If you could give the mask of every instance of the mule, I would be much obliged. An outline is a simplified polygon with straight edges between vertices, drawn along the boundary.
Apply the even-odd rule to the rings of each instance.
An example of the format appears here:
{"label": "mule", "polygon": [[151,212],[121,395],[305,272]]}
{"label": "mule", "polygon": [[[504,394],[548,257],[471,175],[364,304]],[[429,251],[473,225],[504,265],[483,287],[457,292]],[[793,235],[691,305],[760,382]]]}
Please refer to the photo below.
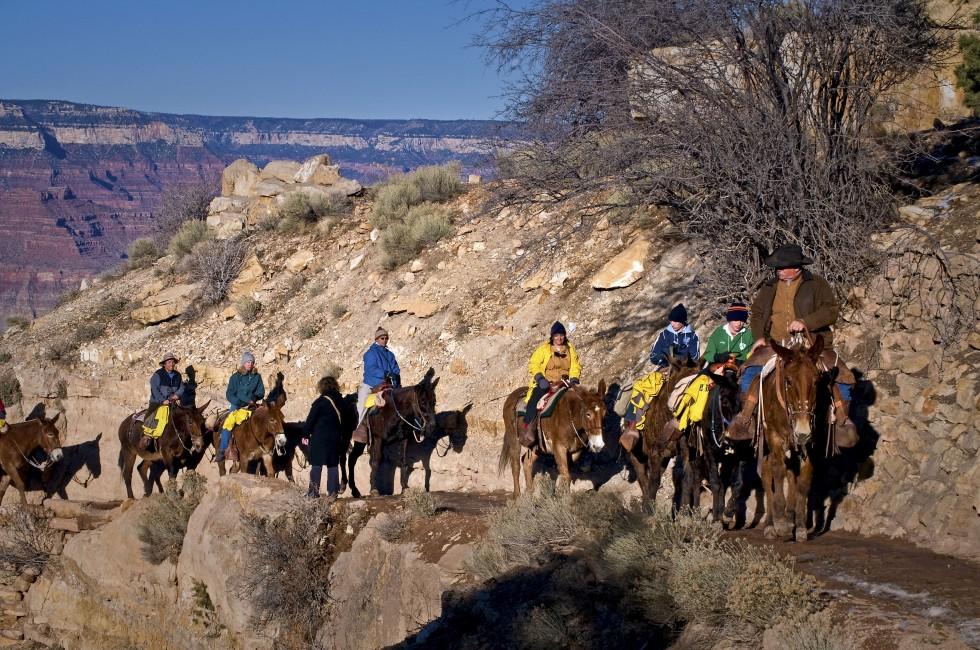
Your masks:
{"label": "mule", "polygon": [[598,454],[604,445],[602,428],[606,413],[605,395],[606,389],[605,381],[601,380],[596,392],[574,384],[569,387],[549,417],[538,419],[538,446],[522,453],[518,437],[523,421],[516,409],[519,401],[523,399],[527,391],[526,387],[516,389],[506,398],[503,408],[503,418],[505,429],[503,443],[498,463],[498,473],[502,473],[509,463],[512,473],[515,499],[520,496],[520,477],[522,464],[527,491],[533,490],[533,466],[539,455],[550,455],[554,457],[559,475],[555,488],[571,489],[570,463],[576,462],[586,448]]}
{"label": "mule", "polygon": [[670,395],[680,380],[698,372],[698,364],[689,359],[679,360],[668,356],[667,376],[663,388],[647,407],[642,435],[628,455],[641,490],[642,497],[647,505],[652,504],[660,487],[664,470],[677,451],[677,438],[664,436],[664,425],[674,417],[667,404]]}
{"label": "mule", "polygon": [[758,408],[761,414],[764,449],[762,480],[766,493],[767,509],[764,533],[767,538],[802,541],[809,538],[806,523],[809,494],[813,475],[813,465],[808,448],[812,439],[821,373],[817,365],[824,343],[822,336],[817,336],[814,345],[807,351],[785,348],[773,342],[768,342],[777,356],[773,371],[762,380],[762,398]]}
{"label": "mule", "polygon": [[160,461],[167,470],[170,481],[174,481],[183,460],[203,449],[203,439],[205,428],[204,410],[209,406],[209,402],[199,408],[176,405],[170,406],[170,418],[160,437],[156,439],[155,447],[152,451],[140,448],[140,443],[143,436],[142,421],[137,417],[139,413],[129,415],[121,423],[118,430],[120,449],[118,462],[128,498],[134,498],[132,487],[132,475],[137,457],[141,459],[138,470],[144,485],[144,496],[149,496],[152,491],[152,484],[147,472],[154,461]]}
{"label": "mule", "polygon": [[[371,471],[370,478],[370,495],[375,496],[380,495],[380,468],[386,448],[399,445],[400,486],[403,492],[407,490],[410,471],[408,453],[409,437],[420,443],[433,434],[436,424],[436,388],[440,379],[434,378],[435,370],[430,367],[419,383],[413,386],[387,390],[383,393],[384,405],[365,416],[368,433],[368,447]],[[348,459],[348,478],[353,496],[359,497],[360,493],[355,484],[354,467],[366,445],[355,443]]]}
{"label": "mule", "polygon": [[736,380],[728,376],[709,373],[713,384],[709,394],[705,413],[701,421],[691,425],[683,432],[679,446],[683,465],[683,475],[680,504],[681,508],[699,509],[702,480],[707,479],[712,498],[711,516],[713,521],[720,522],[724,508],[725,487],[722,481],[721,467],[728,445],[724,437],[726,423],[730,421],[739,410],[739,388]]}
{"label": "mule", "polygon": [[63,453],[59,432],[55,425],[60,415],[58,412],[53,418],[49,419],[41,417],[9,425],[9,429],[0,435],[0,468],[4,472],[0,478],[0,502],[1,504],[7,488],[12,482],[18,490],[22,504],[27,506],[26,489],[23,472],[30,464],[40,469],[29,457],[34,450],[41,449],[53,463],[62,459]]}
{"label": "mule", "polygon": [[[287,401],[287,394],[284,388],[284,374],[277,373],[276,382],[265,401],[253,410],[250,417],[232,429],[231,444],[235,445],[238,455],[237,460],[233,460],[230,472],[237,473],[244,467],[248,473],[252,461],[261,461],[267,476],[274,477],[276,473],[272,457],[284,455],[287,441],[285,434],[285,419],[281,409]],[[218,413],[212,440],[216,450],[219,446],[221,425],[229,412]],[[218,462],[219,476],[226,475],[226,459]]]}

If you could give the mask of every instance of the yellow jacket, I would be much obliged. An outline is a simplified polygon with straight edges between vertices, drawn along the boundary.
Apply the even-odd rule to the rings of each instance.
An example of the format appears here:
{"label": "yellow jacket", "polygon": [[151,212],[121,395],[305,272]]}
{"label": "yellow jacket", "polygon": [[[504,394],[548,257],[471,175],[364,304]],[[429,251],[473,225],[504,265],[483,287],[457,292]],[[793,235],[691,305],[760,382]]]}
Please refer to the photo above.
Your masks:
{"label": "yellow jacket", "polygon": [[703,418],[712,384],[711,378],[706,375],[698,375],[686,388],[677,407],[674,411],[674,415],[679,419],[679,427],[682,431],[691,424],[700,422]]}
{"label": "yellow jacket", "polygon": [[[530,377],[528,390],[525,398],[525,402],[529,399],[535,385],[535,376],[539,373],[543,375],[553,354],[550,341],[540,344],[531,357],[528,365],[528,369]],[[570,363],[569,374],[569,379],[576,379],[580,378],[581,368],[577,353],[574,347],[570,342],[565,342],[568,349]]]}

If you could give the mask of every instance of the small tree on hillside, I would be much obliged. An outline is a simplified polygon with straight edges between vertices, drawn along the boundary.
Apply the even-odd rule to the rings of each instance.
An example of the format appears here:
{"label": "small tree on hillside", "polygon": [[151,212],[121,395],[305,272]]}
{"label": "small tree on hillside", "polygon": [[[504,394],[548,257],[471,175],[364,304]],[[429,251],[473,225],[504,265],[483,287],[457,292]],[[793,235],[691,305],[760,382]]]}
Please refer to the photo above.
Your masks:
{"label": "small tree on hillside", "polygon": [[[976,35],[961,35],[958,44],[963,56],[963,63],[955,67],[955,74],[958,87],[964,91],[964,103],[976,114],[980,113],[980,38]],[[972,18],[974,27],[980,27],[980,13],[975,13]]]}
{"label": "small tree on hillside", "polygon": [[202,181],[198,182],[173,186],[163,192],[157,218],[159,228],[157,239],[162,249],[187,221],[202,221],[206,220],[210,203],[217,193],[216,187],[213,182]]}
{"label": "small tree on hillside", "polygon": [[523,10],[504,5],[483,14],[488,26],[478,40],[500,66],[517,79],[509,104],[510,116],[526,123],[531,144],[507,161],[509,199],[540,200],[544,190],[554,201],[603,190],[615,182],[627,186],[632,203],[670,205],[673,219],[693,244],[702,261],[701,278],[721,300],[751,292],[763,276],[761,256],[781,243],[800,243],[817,261],[818,269],[843,291],[878,262],[870,238],[894,219],[894,204],[871,137],[872,109],[881,97],[931,63],[940,43],[938,28],[929,20],[924,0],[698,0],[539,0]]}

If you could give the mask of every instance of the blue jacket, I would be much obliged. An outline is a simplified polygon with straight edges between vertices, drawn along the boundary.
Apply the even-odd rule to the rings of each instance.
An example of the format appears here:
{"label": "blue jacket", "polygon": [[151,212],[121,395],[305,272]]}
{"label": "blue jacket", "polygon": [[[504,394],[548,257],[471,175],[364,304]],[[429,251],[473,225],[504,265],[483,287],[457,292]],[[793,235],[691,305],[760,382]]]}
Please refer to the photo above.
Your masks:
{"label": "blue jacket", "polygon": [[697,335],[688,324],[681,331],[675,332],[669,325],[660,333],[651,351],[650,360],[654,365],[659,367],[667,364],[667,354],[670,348],[674,347],[673,355],[681,361],[686,357],[696,361],[699,357],[699,340]]}
{"label": "blue jacket", "polygon": [[165,402],[173,395],[182,398],[185,391],[185,386],[182,380],[180,373],[175,370],[171,373],[167,373],[162,367],[151,375],[150,384],[150,402],[158,404]]}
{"label": "blue jacket", "polygon": [[232,409],[244,408],[251,401],[259,401],[264,397],[265,392],[261,374],[254,370],[247,374],[237,371],[230,377],[226,393],[226,397]]}
{"label": "blue jacket", "polygon": [[364,372],[363,383],[374,388],[383,382],[386,374],[394,375],[396,385],[400,384],[400,369],[394,354],[387,348],[374,342],[365,353],[363,358]]}

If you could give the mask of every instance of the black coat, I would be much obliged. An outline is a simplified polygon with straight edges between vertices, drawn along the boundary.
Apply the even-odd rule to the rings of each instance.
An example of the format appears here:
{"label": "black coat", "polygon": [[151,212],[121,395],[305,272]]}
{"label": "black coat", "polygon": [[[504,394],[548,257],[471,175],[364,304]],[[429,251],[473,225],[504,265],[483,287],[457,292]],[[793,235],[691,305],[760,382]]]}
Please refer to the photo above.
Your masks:
{"label": "black coat", "polygon": [[304,426],[304,437],[309,438],[309,462],[313,465],[338,466],[341,453],[341,446],[344,435],[350,433],[355,425],[340,393],[328,393],[317,398],[313,403]]}

